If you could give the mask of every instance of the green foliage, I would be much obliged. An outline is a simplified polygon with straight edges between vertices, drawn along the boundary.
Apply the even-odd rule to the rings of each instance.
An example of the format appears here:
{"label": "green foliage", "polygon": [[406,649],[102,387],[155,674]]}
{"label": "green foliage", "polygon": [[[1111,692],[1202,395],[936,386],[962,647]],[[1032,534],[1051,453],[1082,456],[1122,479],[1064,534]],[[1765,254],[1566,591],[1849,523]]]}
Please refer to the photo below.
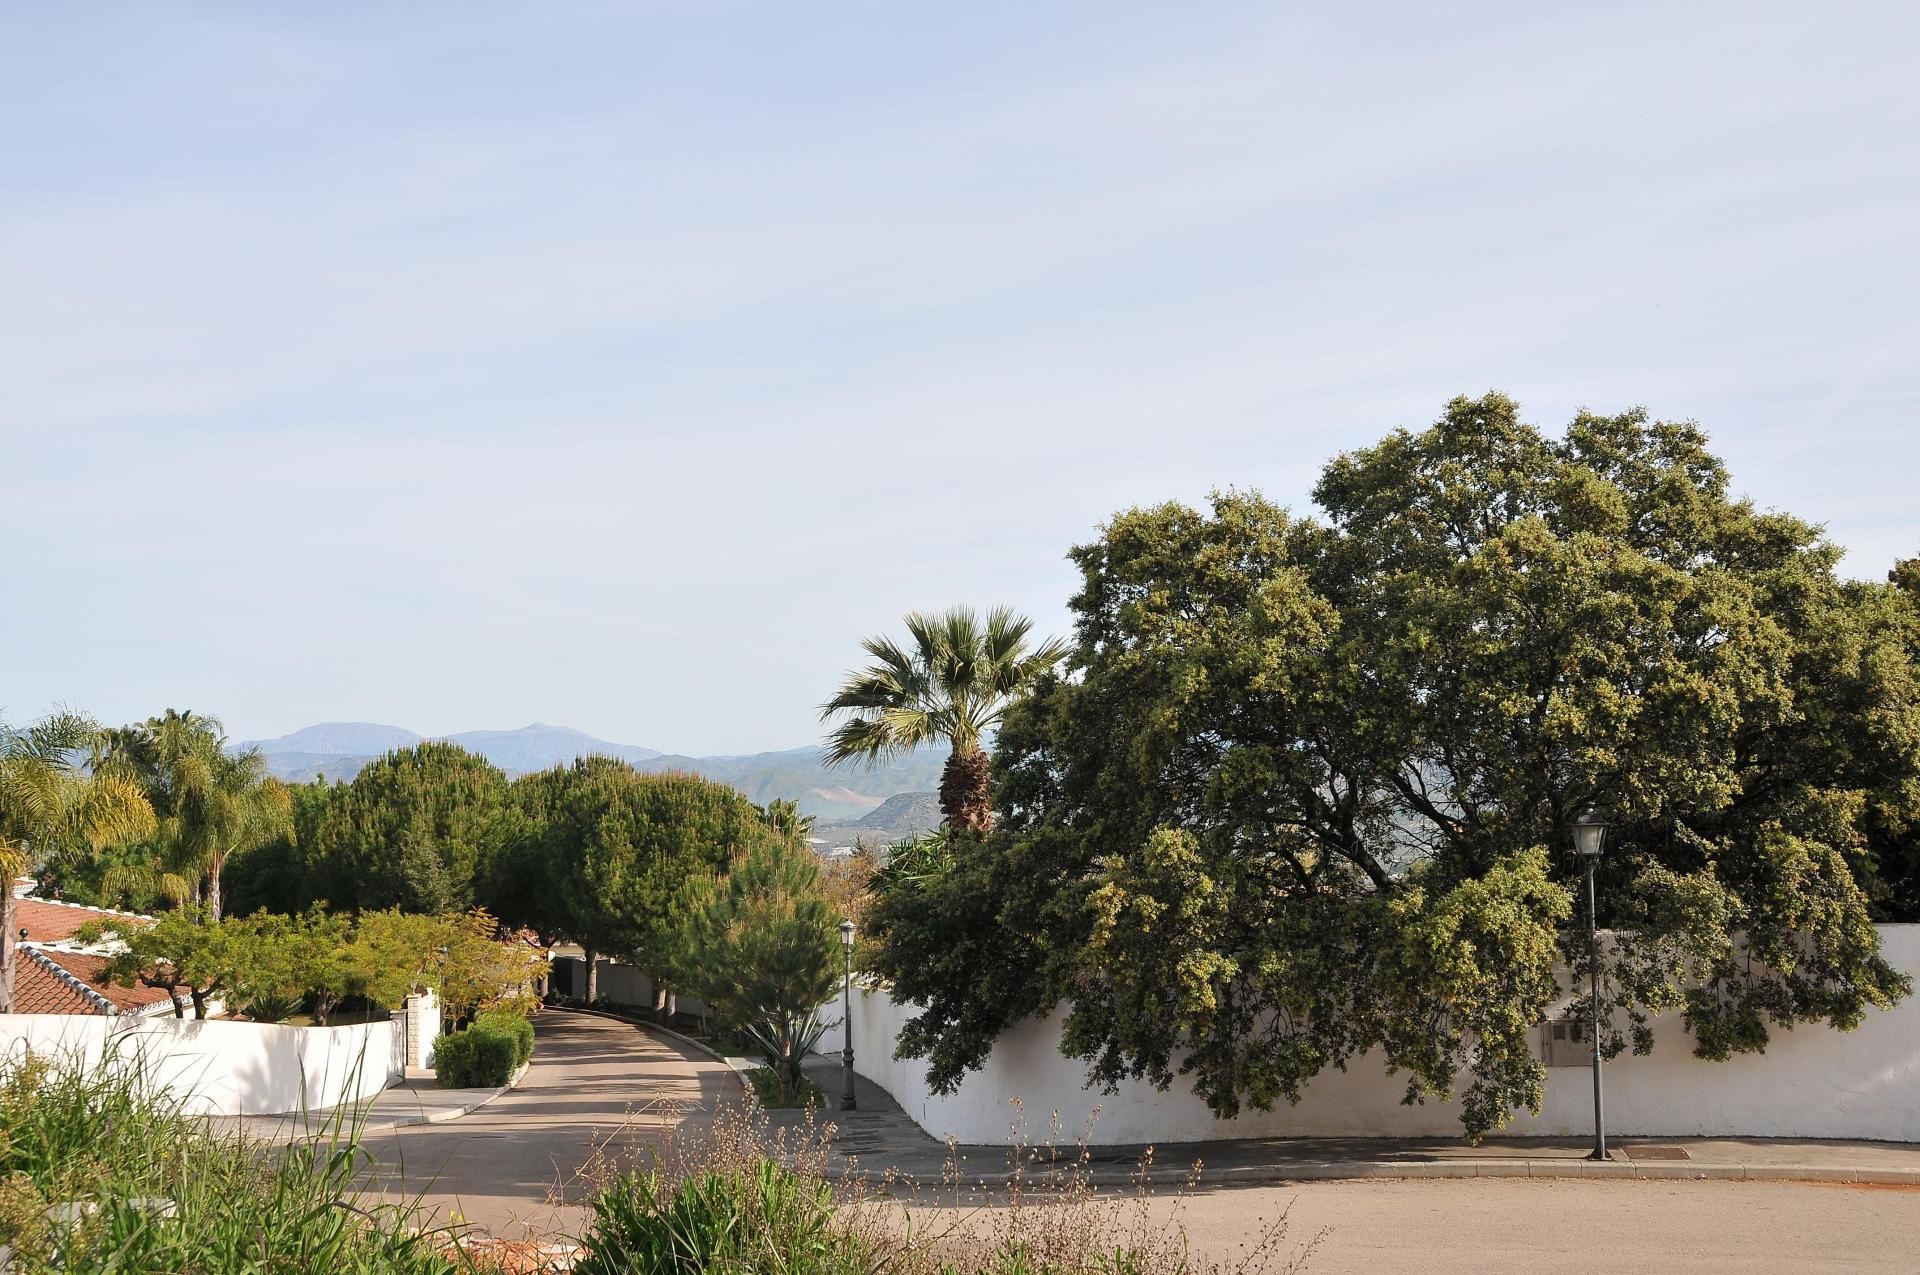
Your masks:
{"label": "green foliage", "polygon": [[760,1106],[767,1109],[793,1109],[821,1108],[826,1105],[825,1097],[817,1084],[803,1074],[789,1091],[783,1092],[779,1078],[770,1067],[756,1067],[745,1070],[744,1074]]}
{"label": "green foliage", "polygon": [[390,753],[364,767],[349,784],[329,787],[299,813],[313,826],[300,828],[307,896],[346,911],[393,908],[416,913],[460,912],[476,902],[476,882],[484,877],[501,838],[509,804],[507,779],[496,767],[452,743],[428,742]]}
{"label": "green foliage", "polygon": [[623,1175],[601,1191],[594,1201],[592,1224],[573,1268],[578,1275],[694,1275],[699,1272],[728,1272],[734,1275],[862,1275],[870,1269],[864,1247],[835,1217],[831,1190],[825,1183],[796,1174],[766,1159],[745,1170],[690,1176],[669,1192],[656,1174]]}
{"label": "green foliage", "polygon": [[838,920],[820,890],[818,856],[797,841],[772,836],[760,840],[733,861],[725,875],[697,878],[686,885],[676,910],[681,923],[673,966],[681,986],[704,1001],[722,1029],[745,1032],[764,1051],[784,1102],[798,1090],[802,1059],[824,1030],[816,1011],[833,995],[842,961],[837,934]]}
{"label": "green foliage", "polygon": [[1772,1028],[1819,1021],[1844,1030],[1911,989],[1878,955],[1873,917],[1904,914],[1920,798],[1920,629],[1907,591],[1838,580],[1835,550],[1809,525],[1729,497],[1727,476],[1695,426],[1582,414],[1558,440],[1522,423],[1506,398],[1457,399],[1429,431],[1400,433],[1329,464],[1315,493],[1328,523],[1299,520],[1252,494],[1218,494],[1207,513],[1175,505],[1125,512],[1072,556],[1084,576],[1066,675],[1045,675],[1003,721],[996,760],[1002,823],[991,841],[942,870],[886,872],[868,924],[895,992],[925,1008],[901,1036],[903,1053],[928,1057],[934,1083],[951,1088],[1009,1023],[1072,1001],[1063,1045],[1101,1082],[1186,1078],[1220,1115],[1297,1098],[1312,1076],[1371,1051],[1409,1076],[1408,1099],[1460,1094],[1469,1133],[1495,1128],[1542,1091],[1528,1032],[1559,1005],[1555,960],[1586,968],[1571,920],[1568,821],[1590,803],[1613,820],[1600,880],[1602,925],[1619,929],[1604,951],[1607,1049],[1650,1047],[1650,1014],[1679,1007],[1703,1056],[1763,1048]]}
{"label": "green foliage", "polygon": [[407,914],[394,909],[364,914],[355,921],[315,909],[298,918],[265,913],[215,921],[205,908],[191,906],[161,914],[152,924],[130,925],[99,921],[81,929],[79,936],[92,942],[113,933],[123,948],[110,959],[103,974],[112,982],[166,989],[182,1017],[188,1000],[202,1019],[215,996],[257,1011],[254,1018],[285,1018],[297,1002],[311,997],[316,1020],[323,1024],[341,1002],[352,998],[388,1010],[417,988],[435,987],[457,1018],[495,1005],[516,1006],[530,999],[530,984],[544,969],[544,958],[522,943],[496,940],[494,920],[483,912],[437,916]]}
{"label": "green foliage", "polygon": [[439,1038],[434,1045],[436,1082],[439,1088],[497,1087],[506,1084],[517,1069],[520,1047],[515,1035],[498,1022],[476,1023],[472,1026]]}
{"label": "green foliage", "polygon": [[517,1069],[528,1062],[534,1050],[535,1034],[532,1023],[522,1014],[511,1010],[497,1009],[483,1012],[475,1018],[474,1026],[508,1036],[515,1043],[513,1067]]}
{"label": "green foliage", "polygon": [[216,718],[169,709],[164,714],[137,725],[105,732],[93,760],[93,770],[140,786],[158,818],[157,832],[144,857],[123,864],[101,878],[100,889],[108,895],[164,895],[178,902],[204,902],[215,920],[224,913],[223,876],[227,862],[292,833],[292,804],[285,786],[267,774],[264,758],[255,750],[231,749]]}
{"label": "green foliage", "polygon": [[664,972],[671,964],[673,897],[686,880],[722,868],[735,854],[778,839],[759,808],[733,789],[686,774],[641,774],[624,762],[590,758],[519,780],[514,786],[532,845],[511,853],[536,858],[547,875],[552,924],[563,934],[596,951],[621,954],[650,969]]}
{"label": "green foliage", "polygon": [[347,1275],[451,1275],[459,1267],[408,1207],[362,1197],[355,1179],[369,1161],[351,1128],[267,1154],[241,1137],[220,1137],[151,1091],[138,1067],[82,1072],[26,1057],[0,1066],[0,1244],[11,1250],[12,1269],[24,1272],[325,1271]]}
{"label": "green foliage", "polygon": [[78,763],[82,750],[97,743],[101,734],[93,721],[75,714],[60,713],[20,730],[0,719],[0,879],[9,883],[0,902],[0,1013],[11,1009],[15,965],[12,879],[31,868],[36,857],[45,866],[97,860],[103,852],[150,836],[157,827],[152,808],[139,788],[118,776],[90,773]]}
{"label": "green foliage", "polygon": [[983,620],[972,608],[957,607],[932,615],[910,612],[905,620],[910,642],[904,647],[886,637],[867,638],[862,644],[873,663],[848,675],[838,693],[822,708],[823,719],[844,718],[828,738],[828,762],[882,759],[944,740],[953,750],[941,783],[941,805],[948,825],[959,830],[983,831],[991,819],[983,742],[1015,695],[1066,654],[1064,645],[1051,640],[1029,650],[1030,620],[1004,607],[991,610]]}
{"label": "green foliage", "polygon": [[119,949],[108,961],[102,973],[107,980],[126,986],[140,985],[168,991],[177,1017],[184,1017],[187,1001],[191,1002],[196,1020],[207,1017],[208,1002],[227,988],[244,957],[236,950],[244,937],[233,927],[220,924],[204,907],[191,905],[162,914],[151,924],[117,927],[98,922],[82,927],[77,936],[84,941],[96,941],[111,931],[120,939]]}

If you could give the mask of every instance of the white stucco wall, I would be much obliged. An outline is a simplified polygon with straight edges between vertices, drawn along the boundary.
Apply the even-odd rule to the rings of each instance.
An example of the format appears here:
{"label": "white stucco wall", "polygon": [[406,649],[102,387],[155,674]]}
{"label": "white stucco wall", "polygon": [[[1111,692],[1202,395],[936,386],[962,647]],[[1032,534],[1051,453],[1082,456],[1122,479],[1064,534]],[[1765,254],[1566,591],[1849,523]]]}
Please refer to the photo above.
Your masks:
{"label": "white stucco wall", "polygon": [[[597,959],[596,993],[616,1005],[648,1010],[653,1006],[654,987],[650,976],[637,966],[602,957]],[[559,956],[553,959],[556,967],[565,962],[568,966],[571,985],[577,991],[584,986],[584,958]],[[706,1006],[699,999],[676,994],[676,1011],[687,1014],[703,1014]]]}
{"label": "white stucco wall", "polygon": [[[981,1144],[1008,1143],[1016,1098],[1024,1105],[1027,1138],[1039,1141],[1056,1111],[1066,1136],[1077,1138],[1098,1106],[1089,1141],[1100,1144],[1164,1143],[1275,1136],[1460,1136],[1457,1103],[1402,1104],[1406,1076],[1388,1077],[1377,1053],[1352,1060],[1346,1072],[1328,1070],[1307,1086],[1300,1104],[1218,1121],[1179,1077],[1167,1092],[1132,1083],[1109,1095],[1085,1086],[1085,1064],[1059,1054],[1062,1012],[1021,1024],[998,1041],[982,1071],[968,1075],[955,1095],[936,1095],[927,1088],[923,1063],[892,1058],[897,1031],[914,1013],[881,992],[856,993],[854,1038],[857,1070],[889,1091],[913,1119],[934,1136]],[[1772,1136],[1920,1141],[1920,996],[1885,1011],[1871,1011],[1859,1029],[1845,1034],[1818,1025],[1774,1033],[1766,1053],[1717,1063],[1697,1059],[1677,1017],[1656,1022],[1656,1046],[1646,1058],[1623,1055],[1604,1068],[1608,1131],[1635,1136]],[[1520,1114],[1505,1133],[1521,1136],[1584,1135],[1592,1133],[1591,1072],[1585,1068],[1550,1067],[1541,1115]],[[1920,925],[1880,926],[1883,955],[1920,981]]]}
{"label": "white stucco wall", "polygon": [[67,1063],[95,1067],[106,1057],[146,1068],[153,1082],[181,1101],[190,1114],[253,1115],[323,1109],[376,1094],[399,1077],[392,1074],[395,1022],[379,1022],[328,1028],[309,1028],[218,1020],[138,1019],[80,1015],[9,1015],[0,1018],[0,1057],[16,1058],[27,1050]]}

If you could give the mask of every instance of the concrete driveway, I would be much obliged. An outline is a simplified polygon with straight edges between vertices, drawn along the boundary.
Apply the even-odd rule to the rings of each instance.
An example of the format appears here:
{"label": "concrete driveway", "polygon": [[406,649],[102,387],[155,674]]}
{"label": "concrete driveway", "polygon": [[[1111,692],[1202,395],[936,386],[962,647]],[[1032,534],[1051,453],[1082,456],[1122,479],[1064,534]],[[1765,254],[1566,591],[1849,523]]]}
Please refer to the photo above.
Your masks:
{"label": "concrete driveway", "polygon": [[585,1194],[575,1176],[597,1145],[611,1141],[620,1152],[640,1151],[684,1119],[706,1119],[721,1102],[739,1102],[741,1088],[725,1065],[627,1024],[586,1014],[549,1010],[536,1019],[537,1049],[521,1085],[459,1120],[403,1128],[369,1136],[365,1145],[380,1161],[372,1176],[388,1193],[418,1196],[440,1222],[457,1217],[505,1237],[577,1231]]}

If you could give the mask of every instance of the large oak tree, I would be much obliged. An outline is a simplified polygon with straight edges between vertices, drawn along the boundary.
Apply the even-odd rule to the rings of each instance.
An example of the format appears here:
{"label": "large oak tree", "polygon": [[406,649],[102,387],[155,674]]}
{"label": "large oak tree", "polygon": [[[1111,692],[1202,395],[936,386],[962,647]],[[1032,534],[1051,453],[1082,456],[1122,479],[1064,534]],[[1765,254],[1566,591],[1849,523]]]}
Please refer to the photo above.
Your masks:
{"label": "large oak tree", "polygon": [[889,888],[869,916],[896,991],[924,1007],[900,1047],[930,1059],[934,1083],[952,1087],[1009,1023],[1071,1001],[1062,1047],[1102,1082],[1187,1079],[1219,1115],[1299,1098],[1313,1075],[1367,1053],[1408,1078],[1408,1099],[1459,1094],[1466,1128],[1476,1136],[1542,1099],[1534,1027],[1565,1002],[1554,967],[1584,959],[1575,943],[1567,824],[1587,804],[1614,822],[1601,882],[1608,1050],[1650,1048],[1650,1014],[1677,1008],[1703,1056],[1763,1049],[1773,1029],[1818,1022],[1845,1029],[1911,990],[1879,954],[1873,920],[1911,905],[1895,852],[1920,811],[1920,714],[1912,604],[1895,586],[1846,582],[1817,527],[1732,497],[1727,473],[1696,426],[1583,414],[1557,439],[1521,422],[1509,399],[1456,399],[1434,425],[1335,459],[1314,491],[1326,520],[1299,519],[1253,494],[1218,494],[1207,512],[1172,504],[1122,514],[1072,556],[1082,573],[1075,649],[1004,722],[996,762],[1000,824],[987,852]]}

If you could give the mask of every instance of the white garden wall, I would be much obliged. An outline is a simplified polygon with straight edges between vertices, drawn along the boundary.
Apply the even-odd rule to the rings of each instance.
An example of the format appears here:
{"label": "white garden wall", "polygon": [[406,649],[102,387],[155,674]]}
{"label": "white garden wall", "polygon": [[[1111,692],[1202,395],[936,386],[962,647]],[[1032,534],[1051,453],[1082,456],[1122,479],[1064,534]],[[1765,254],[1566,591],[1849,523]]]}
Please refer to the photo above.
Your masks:
{"label": "white garden wall", "polygon": [[377,1022],[329,1028],[311,1028],[217,1020],[136,1019],[81,1015],[9,1015],[0,1017],[0,1055],[10,1060],[27,1051],[93,1068],[105,1058],[146,1068],[152,1081],[181,1101],[190,1114],[239,1115],[273,1114],[322,1109],[371,1096],[401,1078],[393,1073],[395,1022]]}
{"label": "white garden wall", "polygon": [[[1062,1013],[1021,1024],[998,1040],[982,1071],[968,1075],[955,1095],[931,1094],[922,1062],[893,1059],[897,1031],[915,1012],[880,992],[856,992],[854,1031],[857,1070],[893,1095],[910,1117],[935,1136],[976,1144],[1008,1143],[1016,1098],[1023,1103],[1029,1138],[1043,1138],[1056,1111],[1068,1137],[1078,1136],[1098,1106],[1090,1141],[1101,1144],[1159,1143],[1284,1136],[1460,1136],[1457,1104],[1402,1105],[1406,1076],[1388,1077],[1377,1054],[1352,1060],[1346,1072],[1328,1070],[1306,1087],[1301,1103],[1223,1121],[1213,1117],[1180,1077],[1166,1093],[1145,1084],[1128,1084],[1112,1095],[1085,1086],[1085,1064],[1059,1054]],[[1816,1025],[1776,1032],[1765,1054],[1716,1063],[1696,1059],[1677,1017],[1656,1022],[1656,1048],[1646,1057],[1623,1055],[1604,1068],[1608,1132],[1640,1136],[1764,1136],[1920,1141],[1920,998],[1908,998],[1890,1011],[1870,1011],[1861,1028],[1847,1034]],[[1522,1113],[1504,1133],[1521,1136],[1586,1135],[1592,1131],[1591,1073],[1587,1068],[1549,1067],[1545,1102],[1538,1118]],[[1884,957],[1920,980],[1920,925],[1879,926]]]}

